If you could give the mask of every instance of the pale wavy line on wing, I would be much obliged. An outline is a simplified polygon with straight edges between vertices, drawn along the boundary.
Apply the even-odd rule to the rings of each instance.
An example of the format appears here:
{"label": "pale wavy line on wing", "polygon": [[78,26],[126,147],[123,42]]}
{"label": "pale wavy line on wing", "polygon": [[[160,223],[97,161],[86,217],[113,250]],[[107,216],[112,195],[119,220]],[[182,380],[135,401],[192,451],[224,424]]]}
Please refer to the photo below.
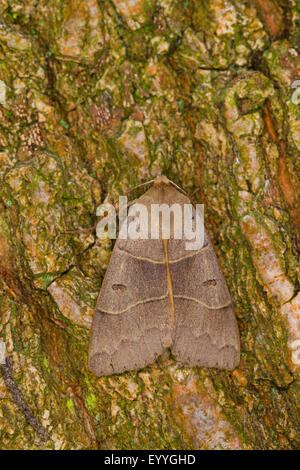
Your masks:
{"label": "pale wavy line on wing", "polygon": [[[211,245],[207,245],[198,250],[193,252],[192,249],[190,253],[179,258],[171,260],[169,258],[169,264],[173,264],[197,255],[207,250],[210,246]],[[120,251],[125,253],[135,259],[150,262],[154,264],[165,264],[165,260],[164,257],[162,261],[152,259],[147,257],[137,256],[122,248],[118,247]]]}
{"label": "pale wavy line on wing", "polygon": [[186,300],[193,301],[209,309],[214,310],[220,309],[223,308],[228,307],[231,305],[231,301],[223,305],[214,306],[210,306],[203,302],[198,299],[191,297],[182,295],[174,294],[173,298],[174,296],[175,300],[176,298]]}
{"label": "pale wavy line on wing", "polygon": [[135,303],[130,305],[124,309],[122,310],[116,311],[104,310],[100,308],[102,307],[97,307],[96,310],[106,314],[115,314],[113,315],[124,313],[129,310],[141,304],[144,304],[149,302],[163,300],[169,297],[169,293],[167,290],[167,293],[162,296],[149,298],[148,299],[144,299]]}

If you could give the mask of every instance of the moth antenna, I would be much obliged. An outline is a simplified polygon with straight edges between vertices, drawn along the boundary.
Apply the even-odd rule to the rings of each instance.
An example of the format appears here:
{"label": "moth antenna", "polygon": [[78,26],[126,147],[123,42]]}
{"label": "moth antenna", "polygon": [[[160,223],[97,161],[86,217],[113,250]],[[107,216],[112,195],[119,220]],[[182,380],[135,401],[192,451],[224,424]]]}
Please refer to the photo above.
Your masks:
{"label": "moth antenna", "polygon": [[[167,181],[172,185],[179,191],[183,194],[190,200],[193,205],[195,205],[195,203],[189,194],[186,192],[179,186],[172,181],[170,180]],[[137,189],[138,189],[147,185],[151,184],[155,182],[155,179],[153,179],[146,182],[142,183],[127,191],[124,195],[126,196]]]}
{"label": "moth antenna", "polygon": [[62,233],[67,234],[74,234],[85,233],[89,233],[93,232],[96,228],[98,223],[98,220],[94,225],[88,228],[79,228],[75,230],[70,230],[62,232]]}
{"label": "moth antenna", "polygon": [[149,181],[148,181],[140,184],[129,190],[124,194],[126,196],[132,192],[139,188],[153,183],[155,181],[154,179]]}
{"label": "moth antenna", "polygon": [[169,183],[174,186],[177,190],[186,196],[190,200],[193,205],[195,205],[195,204],[193,200],[190,195],[186,192],[180,187],[172,181],[170,180],[169,179]]}

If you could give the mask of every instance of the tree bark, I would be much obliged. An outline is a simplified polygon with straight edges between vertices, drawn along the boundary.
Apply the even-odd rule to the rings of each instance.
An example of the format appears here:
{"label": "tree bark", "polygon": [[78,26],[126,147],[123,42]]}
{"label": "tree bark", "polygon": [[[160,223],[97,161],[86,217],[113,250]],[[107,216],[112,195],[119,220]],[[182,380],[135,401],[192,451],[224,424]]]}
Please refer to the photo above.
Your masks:
{"label": "tree bark", "polygon": [[[0,449],[294,449],[300,447],[300,334],[299,253],[300,97],[299,0],[210,0],[138,0],[128,3],[117,0],[0,1],[0,170],[1,174],[0,215],[1,296],[0,339],[6,347],[6,361],[0,368]],[[99,379],[90,373],[87,364],[88,339],[93,311],[112,247],[110,242],[101,243],[92,231],[79,231],[96,223],[96,207],[103,201],[114,202],[124,191],[163,173],[205,206],[205,220],[232,296],[241,336],[241,364],[234,372],[182,367],[170,355],[139,371]]]}

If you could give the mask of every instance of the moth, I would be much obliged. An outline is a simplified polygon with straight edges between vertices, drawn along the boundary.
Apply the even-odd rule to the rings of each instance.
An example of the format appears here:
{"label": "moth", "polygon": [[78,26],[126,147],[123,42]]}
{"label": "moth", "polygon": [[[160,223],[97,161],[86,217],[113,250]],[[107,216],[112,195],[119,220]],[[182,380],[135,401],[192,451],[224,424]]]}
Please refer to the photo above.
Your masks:
{"label": "moth", "polygon": [[[92,372],[98,376],[117,374],[127,371],[140,369],[152,363],[163,353],[166,348],[170,348],[175,359],[189,366],[200,366],[231,370],[238,366],[240,358],[239,332],[229,292],[209,237],[204,228],[204,240],[202,248],[191,250],[186,248],[186,238],[176,239],[173,231],[168,239],[124,239],[118,238],[114,247],[97,302],[91,330],[89,350],[89,366]],[[136,201],[150,209],[152,204],[179,204],[182,208],[191,201],[177,186],[165,177],[156,177],[151,187]]]}

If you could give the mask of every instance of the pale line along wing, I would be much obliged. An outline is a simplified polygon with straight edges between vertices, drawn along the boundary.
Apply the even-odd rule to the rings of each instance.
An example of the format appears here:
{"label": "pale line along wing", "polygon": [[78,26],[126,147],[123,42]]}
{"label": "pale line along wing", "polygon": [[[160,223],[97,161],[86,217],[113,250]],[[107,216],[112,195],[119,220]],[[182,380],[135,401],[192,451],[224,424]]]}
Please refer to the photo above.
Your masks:
{"label": "pale line along wing", "polygon": [[[192,366],[214,367],[231,370],[238,366],[240,358],[240,350],[238,326],[233,310],[229,293],[222,273],[211,243],[205,232],[205,241],[202,249],[191,256],[192,252],[186,251],[187,256],[178,261],[174,260],[170,263],[170,268],[173,290],[175,317],[175,335],[172,350],[175,358]],[[170,240],[169,245],[183,243],[185,241]]]}
{"label": "pale line along wing", "polygon": [[94,315],[90,341],[89,356],[90,369],[98,376],[114,374],[129,370],[142,368],[155,361],[165,348],[171,346],[170,315],[170,306],[163,246],[161,240],[138,240],[134,241],[118,239],[115,246],[102,286]]}

